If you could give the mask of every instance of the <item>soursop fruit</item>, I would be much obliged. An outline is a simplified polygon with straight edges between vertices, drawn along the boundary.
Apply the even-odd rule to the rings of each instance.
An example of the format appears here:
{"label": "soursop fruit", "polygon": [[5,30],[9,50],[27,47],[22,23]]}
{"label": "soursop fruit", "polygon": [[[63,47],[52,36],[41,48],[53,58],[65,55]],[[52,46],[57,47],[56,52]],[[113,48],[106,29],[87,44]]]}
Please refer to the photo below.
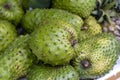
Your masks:
{"label": "soursop fruit", "polygon": [[3,19],[7,20],[15,24],[16,25],[19,23],[24,13],[24,11],[23,11],[21,6],[20,5],[17,0],[0,0],[0,18]]}
{"label": "soursop fruit", "polygon": [[25,30],[30,33],[31,32],[33,32],[35,28],[37,28],[39,24],[40,24],[46,20],[46,19],[49,20],[50,19],[51,21],[51,19],[55,20],[58,19],[68,23],[72,25],[79,34],[80,30],[80,29],[83,24],[83,20],[78,16],[63,10],[55,9],[33,9],[32,11],[28,11],[25,15],[22,20],[22,25]]}
{"label": "soursop fruit", "polygon": [[28,47],[27,40],[28,42],[29,36],[27,35],[23,36],[21,36],[17,38],[7,47],[2,55],[0,55],[0,80],[18,80],[16,79],[22,76],[25,76],[30,66],[33,64],[34,56],[31,52],[29,48]]}
{"label": "soursop fruit", "polygon": [[87,39],[98,34],[102,33],[102,28],[95,18],[91,16],[90,16],[84,20],[84,24],[81,28],[81,32],[80,30],[78,37],[80,42],[81,41],[85,39]]}
{"label": "soursop fruit", "polygon": [[52,7],[55,8],[66,10],[73,13],[78,15],[84,18],[86,18],[90,15],[92,11],[95,7],[96,3],[96,0],[52,0]]}
{"label": "soursop fruit", "polygon": [[0,20],[0,51],[4,51],[5,48],[16,38],[17,34],[16,29],[15,31],[15,26],[13,25],[9,22],[4,20]]}
{"label": "soursop fruit", "polygon": [[69,65],[65,66],[53,67],[42,65],[38,66],[34,65],[30,70],[28,73],[27,78],[29,80],[79,80],[79,78],[78,74],[73,67]]}
{"label": "soursop fruit", "polygon": [[114,65],[115,64],[119,54],[120,50],[120,45],[119,43],[113,35],[109,33],[103,33],[98,35],[97,35],[91,38],[85,40],[79,43],[80,47],[78,48],[79,52],[78,56],[72,61],[72,64],[79,74],[81,78],[96,78],[100,76],[104,75],[111,70]]}
{"label": "soursop fruit", "polygon": [[59,20],[51,20],[45,21],[44,19],[44,23],[41,24],[39,28],[34,30],[34,31],[31,35],[30,41],[29,42],[30,48],[31,48],[33,53],[37,56],[39,60],[43,61],[45,63],[53,65],[51,66],[59,65],[63,65],[67,63],[69,63],[69,62],[76,54],[74,50],[76,42],[77,42],[77,34],[74,28],[69,24]]}

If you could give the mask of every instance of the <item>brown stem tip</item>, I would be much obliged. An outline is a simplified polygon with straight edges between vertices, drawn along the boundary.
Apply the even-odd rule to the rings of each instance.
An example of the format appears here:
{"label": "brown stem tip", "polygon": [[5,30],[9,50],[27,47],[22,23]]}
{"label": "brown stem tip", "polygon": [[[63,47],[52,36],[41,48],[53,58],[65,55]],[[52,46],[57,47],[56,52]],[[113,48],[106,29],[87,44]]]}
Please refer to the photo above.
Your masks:
{"label": "brown stem tip", "polygon": [[91,65],[90,61],[86,59],[84,61],[83,59],[80,63],[84,69],[86,69],[90,67]]}

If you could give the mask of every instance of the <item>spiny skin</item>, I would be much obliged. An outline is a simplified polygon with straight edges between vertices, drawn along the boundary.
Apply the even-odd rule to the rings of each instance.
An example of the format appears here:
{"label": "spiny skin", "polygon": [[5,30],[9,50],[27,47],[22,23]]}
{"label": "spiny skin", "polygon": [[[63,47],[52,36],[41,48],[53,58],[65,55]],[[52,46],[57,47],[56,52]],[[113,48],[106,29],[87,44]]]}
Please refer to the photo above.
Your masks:
{"label": "spiny skin", "polygon": [[37,28],[39,24],[40,24],[46,19],[52,19],[56,20],[57,19],[61,20],[65,22],[67,22],[73,26],[77,32],[79,32],[82,25],[83,25],[83,21],[79,16],[75,15],[63,10],[55,9],[35,9],[31,11],[28,11],[23,18],[22,23],[23,27],[27,30],[26,31],[30,33],[31,32],[35,29],[33,28]]}
{"label": "spiny skin", "polygon": [[70,12],[74,13],[80,16],[80,17],[87,18],[90,14],[94,8],[96,4],[96,0],[52,0],[52,7],[55,8],[66,10]]}
{"label": "spiny skin", "polygon": [[17,0],[0,0],[0,18],[3,19],[7,20],[15,24],[16,25],[19,23],[24,13],[24,12],[21,7],[19,3],[18,4]]}
{"label": "spiny skin", "polygon": [[55,67],[51,67],[43,65],[39,65],[41,66],[33,66],[28,73],[27,78],[29,80],[79,80],[78,74],[73,67],[69,65],[65,66]]}
{"label": "spiny skin", "polygon": [[35,55],[37,56],[39,60],[41,60],[46,63],[51,64],[53,66],[58,65],[62,65],[67,63],[73,58],[75,54],[74,49],[74,41],[77,41],[77,35],[75,29],[71,27],[72,26],[68,24],[59,20],[47,20],[49,21],[44,21],[44,24],[43,24],[31,34],[30,43],[29,41],[30,47]]}
{"label": "spiny skin", "polygon": [[29,38],[29,36],[27,35],[23,36],[21,36],[17,38],[6,48],[4,53],[1,55],[0,56],[0,80],[15,80],[20,77],[26,75],[27,71],[32,64],[34,57],[32,53],[31,55],[31,52],[29,48],[28,47],[27,42]]}
{"label": "spiny skin", "polygon": [[16,38],[17,34],[16,29],[15,31],[15,26],[10,23],[9,22],[4,20],[0,20],[0,51],[4,51],[4,50],[8,45],[9,44]]}
{"label": "spiny skin", "polygon": [[81,41],[85,39],[89,38],[98,34],[102,33],[102,26],[101,28],[100,24],[98,24],[95,18],[91,16],[88,17],[88,18],[84,20],[84,25],[82,27],[80,32],[78,36],[80,42]]}
{"label": "spiny skin", "polygon": [[104,33],[97,35],[91,38],[85,40],[78,44],[81,46],[78,48],[79,52],[78,56],[72,61],[72,64],[77,71],[78,71],[81,78],[95,78],[99,76],[103,75],[109,71],[110,70],[111,70],[115,63],[118,57],[120,50],[120,45],[118,41],[116,39],[112,34]]}

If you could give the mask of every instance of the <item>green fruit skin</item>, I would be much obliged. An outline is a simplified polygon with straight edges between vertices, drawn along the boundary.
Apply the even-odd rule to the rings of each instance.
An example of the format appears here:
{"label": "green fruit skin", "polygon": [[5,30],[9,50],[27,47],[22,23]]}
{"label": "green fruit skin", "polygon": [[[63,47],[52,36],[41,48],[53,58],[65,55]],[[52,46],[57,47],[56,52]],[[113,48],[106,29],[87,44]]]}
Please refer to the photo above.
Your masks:
{"label": "green fruit skin", "polygon": [[1,63],[0,68],[0,80],[17,80],[19,77],[24,76],[26,75],[29,68],[33,63],[32,64],[34,57],[29,48],[28,47],[27,42],[29,38],[29,36],[27,35],[24,36],[21,36],[17,38],[7,47],[2,55],[0,55],[0,65]]}
{"label": "green fruit skin", "polygon": [[10,22],[15,24],[16,26],[18,24],[23,16],[24,12],[22,8],[18,2],[17,0],[1,0],[0,3],[0,18],[3,19],[10,21]]}
{"label": "green fruit skin", "polygon": [[[96,78],[102,75],[104,75],[111,70],[115,63],[118,57],[120,50],[120,45],[119,43],[113,35],[109,33],[104,33],[97,35],[91,38],[85,40],[79,43],[80,47],[78,48],[79,52],[78,56],[72,61],[72,64],[79,74],[81,78]],[[87,68],[84,68],[81,63],[81,61],[85,61],[83,60],[88,60],[90,64],[91,65]]]}
{"label": "green fruit skin", "polygon": [[38,66],[34,65],[30,70],[28,73],[27,78],[29,80],[79,80],[78,74],[72,66],[68,65],[67,66],[53,67],[42,65]]}
{"label": "green fruit skin", "polygon": [[22,24],[23,28],[25,28],[26,31],[30,33],[31,31],[32,33],[34,29],[38,27],[38,25],[42,23],[43,21],[47,19],[47,20],[51,19],[49,20],[53,19],[56,20],[57,19],[61,20],[65,22],[67,22],[73,26],[78,33],[79,33],[80,29],[83,24],[83,20],[78,16],[70,13],[66,11],[57,9],[35,9],[31,11],[28,11],[25,15],[22,20]]}
{"label": "green fruit skin", "polygon": [[55,8],[66,10],[75,14],[79,15],[81,17],[86,18],[90,15],[96,4],[96,0],[52,0],[52,7]]}
{"label": "green fruit skin", "polygon": [[9,22],[4,20],[0,20],[0,51],[4,51],[5,48],[16,38],[17,34],[16,29],[15,31],[15,26],[13,25]]}
{"label": "green fruit skin", "polygon": [[69,63],[69,61],[77,54],[74,51],[74,46],[72,46],[71,41],[73,40],[77,40],[77,34],[74,28],[72,28],[72,26],[62,21],[58,20],[47,20],[49,21],[44,21],[44,25],[42,22],[42,24],[39,28],[34,30],[35,31],[31,34],[30,43],[29,41],[30,49],[31,47],[33,53],[37,56],[40,61],[41,59],[44,63],[48,64],[51,64],[53,66],[59,65],[63,65]]}
{"label": "green fruit skin", "polygon": [[90,16],[84,20],[84,25],[82,27],[80,32],[78,36],[79,41],[81,41],[87,39],[96,35],[102,33],[102,28],[99,23],[97,23],[96,19],[92,16]]}

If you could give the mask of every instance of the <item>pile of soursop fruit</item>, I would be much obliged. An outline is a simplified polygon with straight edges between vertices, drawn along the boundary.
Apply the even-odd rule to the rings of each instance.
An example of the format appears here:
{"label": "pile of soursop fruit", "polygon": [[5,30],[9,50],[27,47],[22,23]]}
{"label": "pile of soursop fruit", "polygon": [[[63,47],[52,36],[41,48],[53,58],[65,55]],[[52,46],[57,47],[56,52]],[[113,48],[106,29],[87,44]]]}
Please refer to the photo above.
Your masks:
{"label": "pile of soursop fruit", "polygon": [[[39,0],[0,0],[0,80],[18,80],[23,77],[24,77],[28,80],[86,80],[93,80],[103,76],[111,70],[115,64],[118,58],[120,50],[120,11],[120,0],[51,0],[49,8],[42,8],[38,7],[39,3]],[[31,2],[34,7],[32,10],[28,10],[28,6],[27,4]],[[36,3],[38,5],[35,7]]]}

